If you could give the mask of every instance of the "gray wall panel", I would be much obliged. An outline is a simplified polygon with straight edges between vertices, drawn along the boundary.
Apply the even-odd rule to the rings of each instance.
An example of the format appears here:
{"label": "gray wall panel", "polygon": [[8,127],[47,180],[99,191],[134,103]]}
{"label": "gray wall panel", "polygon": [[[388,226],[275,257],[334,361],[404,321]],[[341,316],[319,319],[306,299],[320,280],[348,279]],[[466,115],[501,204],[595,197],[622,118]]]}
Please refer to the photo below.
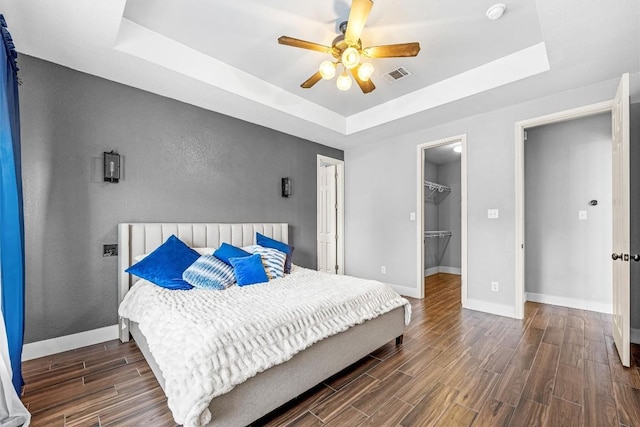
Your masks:
{"label": "gray wall panel", "polygon": [[[26,246],[26,343],[117,324],[116,258],[102,258],[102,245],[117,242],[116,224],[120,222],[288,222],[290,241],[295,246],[294,263],[311,268],[316,267],[316,154],[342,159],[342,152],[315,143],[26,56],[20,55],[20,76],[24,83],[20,88]],[[104,183],[101,176],[102,152],[113,149],[122,154],[123,178],[119,184]],[[293,177],[294,193],[289,199],[280,197],[280,177]]]}

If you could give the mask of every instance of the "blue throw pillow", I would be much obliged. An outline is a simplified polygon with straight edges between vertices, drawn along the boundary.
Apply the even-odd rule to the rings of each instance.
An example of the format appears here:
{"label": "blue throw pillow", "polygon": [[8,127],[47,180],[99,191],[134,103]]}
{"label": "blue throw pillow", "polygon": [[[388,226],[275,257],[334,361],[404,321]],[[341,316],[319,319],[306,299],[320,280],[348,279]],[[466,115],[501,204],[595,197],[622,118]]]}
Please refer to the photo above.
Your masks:
{"label": "blue throw pillow", "polygon": [[236,257],[229,258],[232,266],[233,266],[238,286],[243,286],[267,282],[269,280],[262,263],[261,257],[258,253],[247,257],[234,258]]}
{"label": "blue throw pillow", "polygon": [[256,243],[261,246],[276,249],[286,254],[286,258],[284,268],[284,273],[289,274],[291,270],[292,260],[292,255],[294,247],[282,242],[273,239],[263,235],[259,233],[256,233]]}
{"label": "blue throw pillow", "polygon": [[229,265],[232,265],[229,258],[235,257],[237,258],[250,256],[251,254],[239,248],[232,245],[226,243],[222,243],[222,245],[212,254],[217,258]]}
{"label": "blue throw pillow", "polygon": [[147,280],[159,286],[169,289],[182,290],[190,289],[193,287],[182,279],[182,275],[185,270],[198,259],[200,255],[181,241],[173,234],[161,245],[139,262],[128,268],[126,272]]}
{"label": "blue throw pillow", "polygon": [[217,258],[211,255],[202,255],[182,273],[182,278],[189,284],[196,288],[203,289],[224,290],[236,282],[233,268]]}

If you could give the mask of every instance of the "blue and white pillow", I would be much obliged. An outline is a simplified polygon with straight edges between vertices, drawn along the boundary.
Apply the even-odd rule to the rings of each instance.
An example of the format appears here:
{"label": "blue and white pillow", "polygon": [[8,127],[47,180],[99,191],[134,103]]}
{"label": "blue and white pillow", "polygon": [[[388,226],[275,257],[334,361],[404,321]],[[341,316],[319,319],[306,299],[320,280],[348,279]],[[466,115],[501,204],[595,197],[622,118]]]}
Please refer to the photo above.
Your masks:
{"label": "blue and white pillow", "polygon": [[236,281],[233,267],[220,260],[212,255],[204,255],[199,257],[196,261],[183,272],[182,276],[183,280],[195,288],[217,290],[223,290],[233,285]]}
{"label": "blue and white pillow", "polygon": [[280,278],[284,276],[284,269],[287,255],[277,249],[264,247],[257,245],[253,245],[242,248],[254,254],[260,254],[265,271],[270,280]]}

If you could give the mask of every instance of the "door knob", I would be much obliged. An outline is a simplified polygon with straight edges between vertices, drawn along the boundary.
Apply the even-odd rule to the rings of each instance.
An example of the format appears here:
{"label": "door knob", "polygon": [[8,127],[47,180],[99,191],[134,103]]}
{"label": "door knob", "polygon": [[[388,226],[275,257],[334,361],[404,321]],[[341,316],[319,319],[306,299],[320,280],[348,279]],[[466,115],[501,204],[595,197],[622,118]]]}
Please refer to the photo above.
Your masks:
{"label": "door knob", "polygon": [[631,259],[637,262],[638,261],[640,261],[640,254],[633,254],[632,256],[631,254]]}
{"label": "door knob", "polygon": [[620,259],[624,258],[622,253],[620,254],[613,253],[612,256],[611,256],[614,261]]}

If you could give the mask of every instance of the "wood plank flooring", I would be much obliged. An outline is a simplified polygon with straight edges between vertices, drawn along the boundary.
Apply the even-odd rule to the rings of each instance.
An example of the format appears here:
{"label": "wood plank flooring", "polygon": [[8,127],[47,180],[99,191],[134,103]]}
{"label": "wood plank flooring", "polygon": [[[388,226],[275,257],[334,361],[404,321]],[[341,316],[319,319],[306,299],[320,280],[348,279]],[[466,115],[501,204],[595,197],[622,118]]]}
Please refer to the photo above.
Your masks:
{"label": "wood plank flooring", "polygon": [[[616,354],[611,333],[611,315],[533,303],[526,304],[524,321],[460,309],[460,283],[457,275],[438,274],[427,279],[425,300],[412,300],[413,318],[400,347],[391,342],[255,423],[254,426],[518,426],[640,426],[640,347],[632,346],[633,368],[622,367]],[[135,343],[109,342],[26,362],[23,366],[25,384],[22,399],[32,413],[34,426],[175,426],[163,393]]]}

